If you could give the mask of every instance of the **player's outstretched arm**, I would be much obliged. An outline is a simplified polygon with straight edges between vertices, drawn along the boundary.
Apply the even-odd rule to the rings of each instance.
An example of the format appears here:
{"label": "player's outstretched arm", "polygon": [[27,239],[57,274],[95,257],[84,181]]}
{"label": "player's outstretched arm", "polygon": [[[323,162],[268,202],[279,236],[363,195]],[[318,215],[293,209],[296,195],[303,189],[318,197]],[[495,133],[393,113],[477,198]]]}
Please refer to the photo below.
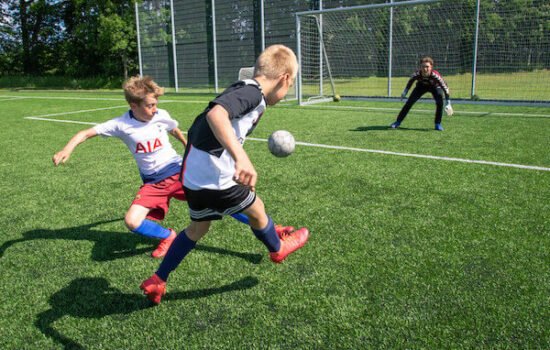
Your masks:
{"label": "player's outstretched arm", "polygon": [[401,100],[405,99],[407,96],[409,89],[410,88],[405,88],[402,94],[401,95]]}
{"label": "player's outstretched arm", "polygon": [[52,160],[55,166],[58,166],[59,163],[65,163],[69,158],[73,150],[81,143],[92,137],[94,137],[98,135],[95,129],[91,128],[89,129],[83,130],[74,135],[64,148],[53,156]]}
{"label": "player's outstretched arm", "polygon": [[235,161],[235,166],[234,181],[241,185],[249,187],[253,191],[254,191],[257,178],[257,173],[243,147],[236,137],[229,118],[228,112],[221,105],[217,105],[208,112],[206,118],[212,131],[217,139],[224,148],[228,151]]}
{"label": "player's outstretched arm", "polygon": [[176,127],[168,132],[177,139],[186,147],[187,145],[187,141],[184,136],[180,129]]}

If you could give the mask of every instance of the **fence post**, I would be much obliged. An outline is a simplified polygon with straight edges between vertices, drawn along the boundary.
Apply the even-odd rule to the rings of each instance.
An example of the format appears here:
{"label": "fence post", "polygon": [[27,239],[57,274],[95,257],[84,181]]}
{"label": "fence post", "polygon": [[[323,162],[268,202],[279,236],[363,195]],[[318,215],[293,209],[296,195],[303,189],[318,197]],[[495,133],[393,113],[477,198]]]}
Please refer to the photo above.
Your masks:
{"label": "fence post", "polygon": [[[389,42],[388,63],[388,79],[387,96],[391,98],[391,90],[392,70],[392,52],[393,46],[392,48],[393,38],[393,6],[390,6],[389,30]],[[393,4],[393,0],[390,0],[390,3]]]}
{"label": "fence post", "polygon": [[139,16],[138,3],[136,0],[135,5],[135,10],[136,24],[137,38],[138,56],[139,72],[140,76],[143,76],[142,62],[141,47],[140,33]]}
{"label": "fence post", "polygon": [[175,87],[175,91],[178,92],[178,69],[177,64],[176,43],[175,30],[174,11],[173,0],[170,0],[171,23],[172,49],[173,59],[174,75]]}
{"label": "fence post", "polygon": [[479,35],[479,20],[480,4],[480,0],[476,0],[476,18],[475,29],[474,50],[473,62],[472,75],[471,96],[472,99],[475,94],[475,82],[476,78],[477,62],[478,37]]}
{"label": "fence post", "polygon": [[213,46],[214,72],[215,88],[215,92],[218,93],[218,72],[217,51],[217,47],[216,26],[216,19],[215,4],[215,0],[211,0],[212,8],[212,20],[213,42]]}
{"label": "fence post", "polygon": [[296,52],[298,60],[298,75],[296,81],[296,92],[299,105],[302,105],[302,76],[301,53],[301,29],[300,18],[296,13],[296,38],[297,42],[296,47]]}

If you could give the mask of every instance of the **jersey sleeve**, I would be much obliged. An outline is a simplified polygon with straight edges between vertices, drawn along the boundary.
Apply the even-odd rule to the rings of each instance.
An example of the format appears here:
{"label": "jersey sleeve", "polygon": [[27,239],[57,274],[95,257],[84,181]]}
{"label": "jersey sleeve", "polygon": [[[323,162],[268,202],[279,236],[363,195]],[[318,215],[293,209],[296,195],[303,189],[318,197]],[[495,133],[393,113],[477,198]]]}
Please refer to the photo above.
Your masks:
{"label": "jersey sleeve", "polygon": [[258,87],[251,85],[244,85],[241,87],[233,90],[219,96],[210,103],[210,108],[217,104],[223,107],[228,113],[230,119],[238,118],[248,113],[259,105],[262,99],[262,94]]}
{"label": "jersey sleeve", "polygon": [[119,124],[117,119],[113,119],[106,122],[95,125],[93,128],[96,132],[104,138],[113,137],[119,137],[120,133],[119,134],[120,131]]}
{"label": "jersey sleeve", "polygon": [[446,83],[439,72],[432,71],[432,73],[439,84],[443,90],[445,95],[445,99],[448,100],[449,100],[449,89]]}
{"label": "jersey sleeve", "polygon": [[159,109],[157,114],[161,117],[163,122],[166,126],[166,130],[170,131],[178,127],[179,123],[171,117],[167,111]]}
{"label": "jersey sleeve", "polygon": [[419,71],[415,71],[411,76],[407,83],[406,88],[406,89],[410,89],[415,80],[417,80],[419,76]]}

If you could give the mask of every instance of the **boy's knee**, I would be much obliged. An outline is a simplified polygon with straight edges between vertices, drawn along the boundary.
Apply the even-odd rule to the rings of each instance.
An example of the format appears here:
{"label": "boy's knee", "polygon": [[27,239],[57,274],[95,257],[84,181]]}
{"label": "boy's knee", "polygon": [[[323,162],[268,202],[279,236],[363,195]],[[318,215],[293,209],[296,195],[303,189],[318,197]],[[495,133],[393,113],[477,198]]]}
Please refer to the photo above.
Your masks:
{"label": "boy's knee", "polygon": [[187,237],[195,242],[199,240],[208,232],[210,225],[210,221],[206,221],[202,222],[192,221],[190,225],[184,230]]}
{"label": "boy's knee", "polygon": [[135,216],[130,213],[127,213],[124,219],[124,222],[126,226],[129,230],[133,230],[137,229],[142,223],[143,221],[144,220]]}

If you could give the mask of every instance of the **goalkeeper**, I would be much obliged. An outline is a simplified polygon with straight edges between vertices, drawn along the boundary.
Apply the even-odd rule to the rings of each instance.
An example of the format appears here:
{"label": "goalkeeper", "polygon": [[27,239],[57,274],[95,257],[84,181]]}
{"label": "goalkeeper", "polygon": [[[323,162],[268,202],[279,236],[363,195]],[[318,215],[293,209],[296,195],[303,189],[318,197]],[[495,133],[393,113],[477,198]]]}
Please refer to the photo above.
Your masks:
{"label": "goalkeeper", "polygon": [[415,71],[410,78],[401,96],[401,99],[406,98],[408,92],[413,83],[418,81],[410,96],[398,115],[397,119],[391,126],[391,128],[398,128],[405,118],[410,109],[419,98],[427,92],[431,93],[436,103],[435,124],[435,130],[443,131],[441,124],[443,108],[443,97],[446,101],[445,111],[448,115],[452,115],[453,111],[449,95],[449,89],[443,78],[437,71],[433,70],[434,60],[430,57],[425,57],[420,60],[420,69]]}

